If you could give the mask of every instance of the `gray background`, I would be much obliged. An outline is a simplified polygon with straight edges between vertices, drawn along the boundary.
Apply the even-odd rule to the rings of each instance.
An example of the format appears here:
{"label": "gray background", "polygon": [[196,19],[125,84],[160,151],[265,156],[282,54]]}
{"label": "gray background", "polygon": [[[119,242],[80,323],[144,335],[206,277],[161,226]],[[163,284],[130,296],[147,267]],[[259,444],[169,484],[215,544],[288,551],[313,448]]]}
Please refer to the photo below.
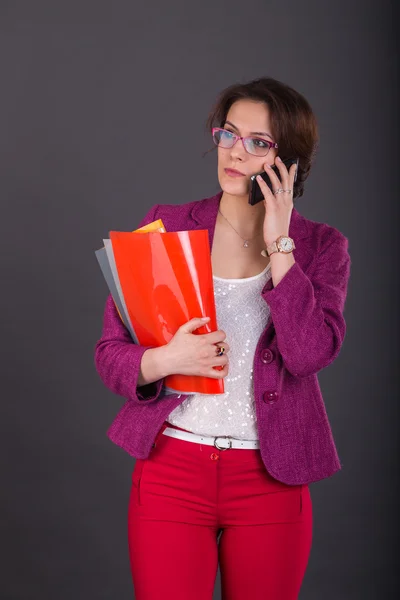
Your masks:
{"label": "gray background", "polygon": [[[321,144],[317,160],[297,208],[306,216],[338,227],[350,240],[352,275],[346,309],[348,331],[344,347],[335,363],[319,375],[343,470],[333,477],[310,486],[314,505],[314,541],[300,599],[305,600],[345,600],[395,597],[395,558],[398,518],[398,375],[398,201],[398,50],[395,40],[396,17],[389,2],[319,1],[178,1],[137,3],[128,1],[1,1],[0,6],[0,120],[2,316],[1,343],[1,475],[2,599],[132,599],[126,532],[126,517],[133,459],[108,441],[105,432],[124,400],[108,391],[97,376],[93,361],[94,344],[100,335],[107,290],[94,254],[111,229],[133,230],[153,203],[183,203],[213,195],[218,189],[215,154],[201,157],[212,141],[204,132],[205,118],[218,92],[231,83],[269,74],[290,84],[308,97],[319,119]],[[220,598],[218,577],[215,598]]]}

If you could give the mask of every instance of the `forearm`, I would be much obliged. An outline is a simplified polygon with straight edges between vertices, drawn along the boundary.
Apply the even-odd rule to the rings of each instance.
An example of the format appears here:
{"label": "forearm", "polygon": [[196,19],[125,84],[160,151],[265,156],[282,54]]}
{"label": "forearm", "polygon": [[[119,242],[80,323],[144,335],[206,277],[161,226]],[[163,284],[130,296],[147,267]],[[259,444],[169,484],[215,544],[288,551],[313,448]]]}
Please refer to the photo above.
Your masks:
{"label": "forearm", "polygon": [[337,357],[345,335],[345,321],[340,311],[323,306],[316,296],[312,283],[301,271],[296,263],[276,289],[277,294],[267,294],[267,300],[269,304],[277,336],[278,346],[287,369],[296,376],[305,376],[316,373],[327,366]]}
{"label": "forearm", "polygon": [[[96,343],[95,352],[95,362],[96,368],[104,384],[113,392],[135,402],[152,402],[157,400],[161,393],[163,385],[162,371],[158,368],[149,369],[146,362],[152,362],[147,358],[145,363],[144,377],[139,381],[143,356],[156,348],[141,346],[133,343],[129,333],[123,324],[117,312],[111,296],[107,300],[105,309],[102,336]],[[150,382],[153,375],[154,379]]]}
{"label": "forearm", "polygon": [[273,286],[276,287],[286,274],[293,265],[295,263],[295,259],[293,253],[286,254],[280,252],[276,252],[270,255],[271,273]]}
{"label": "forearm", "polygon": [[154,382],[164,378],[169,374],[165,349],[165,346],[155,348],[147,349],[142,356],[137,386],[140,387]]}
{"label": "forearm", "polygon": [[[277,337],[278,346],[287,369],[296,376],[306,376],[317,372],[327,366],[337,357],[345,335],[346,328],[343,312],[350,270],[350,259],[347,249],[347,239],[336,233],[328,241],[318,255],[308,277],[295,260],[289,268],[285,258],[276,257],[271,267],[276,283],[270,279],[263,288],[262,295],[269,306]],[[271,260],[275,255],[271,255]]]}

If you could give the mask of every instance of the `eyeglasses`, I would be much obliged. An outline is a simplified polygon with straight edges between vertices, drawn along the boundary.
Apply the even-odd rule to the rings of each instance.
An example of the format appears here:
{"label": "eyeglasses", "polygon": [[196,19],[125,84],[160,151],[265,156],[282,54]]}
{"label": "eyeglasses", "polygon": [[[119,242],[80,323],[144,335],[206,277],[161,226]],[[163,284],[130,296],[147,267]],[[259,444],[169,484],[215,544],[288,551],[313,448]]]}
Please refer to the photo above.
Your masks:
{"label": "eyeglasses", "polygon": [[238,140],[242,140],[243,145],[245,150],[250,154],[258,156],[266,156],[271,148],[278,148],[278,144],[258,137],[242,137],[237,135],[232,132],[222,128],[215,128],[212,129],[212,135],[214,143],[218,146],[226,149],[234,146]]}

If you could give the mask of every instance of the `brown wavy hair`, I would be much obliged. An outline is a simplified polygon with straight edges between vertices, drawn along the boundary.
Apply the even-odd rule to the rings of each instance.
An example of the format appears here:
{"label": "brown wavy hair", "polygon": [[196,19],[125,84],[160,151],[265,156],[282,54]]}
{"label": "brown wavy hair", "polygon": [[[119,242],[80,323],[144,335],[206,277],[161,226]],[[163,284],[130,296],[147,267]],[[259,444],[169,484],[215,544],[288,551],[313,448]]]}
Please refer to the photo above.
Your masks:
{"label": "brown wavy hair", "polygon": [[[273,78],[265,77],[252,80],[247,83],[238,83],[225,88],[219,95],[206,121],[206,131],[211,133],[213,127],[224,127],[229,108],[237,101],[243,99],[248,99],[266,104],[269,110],[272,134],[279,147],[279,156],[284,160],[288,158],[299,157],[298,173],[293,192],[293,199],[303,195],[305,181],[309,175],[317,151],[319,140],[318,128],[316,118],[310,105],[304,96],[289,86]],[[203,156],[216,148],[215,144],[211,149],[205,152]]]}

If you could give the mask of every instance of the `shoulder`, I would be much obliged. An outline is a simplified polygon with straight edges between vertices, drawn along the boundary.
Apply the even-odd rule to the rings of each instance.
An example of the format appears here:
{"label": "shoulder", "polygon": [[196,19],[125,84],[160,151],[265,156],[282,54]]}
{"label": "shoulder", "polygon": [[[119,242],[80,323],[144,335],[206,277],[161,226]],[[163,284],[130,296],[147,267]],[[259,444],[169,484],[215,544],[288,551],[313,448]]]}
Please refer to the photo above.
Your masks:
{"label": "shoulder", "polygon": [[324,222],[321,222],[313,220],[301,215],[300,218],[302,219],[307,230],[307,235],[314,250],[318,253],[323,252],[327,249],[333,247],[339,249],[343,252],[347,252],[349,244],[349,239],[344,233],[337,228]]}
{"label": "shoulder", "polygon": [[187,217],[190,216],[194,208],[200,203],[204,202],[204,200],[197,200],[179,204],[157,204],[157,210],[158,218],[162,218],[162,216],[173,218],[179,218],[179,216]]}
{"label": "shoulder", "polygon": [[172,227],[179,228],[182,224],[186,223],[188,218],[189,218],[194,207],[198,201],[175,205],[171,204],[156,204],[148,211],[140,223],[137,228],[139,228],[150,223],[155,220],[159,219],[163,220],[165,226],[168,222],[168,230]]}
{"label": "shoulder", "polygon": [[209,218],[209,216],[218,205],[218,199],[222,192],[219,192],[215,195],[198,200],[191,201],[179,204],[156,204],[150,209],[142,221],[140,225],[141,226],[157,219],[161,219],[165,221],[165,225],[168,224],[168,229],[171,230],[190,227],[190,223]]}

